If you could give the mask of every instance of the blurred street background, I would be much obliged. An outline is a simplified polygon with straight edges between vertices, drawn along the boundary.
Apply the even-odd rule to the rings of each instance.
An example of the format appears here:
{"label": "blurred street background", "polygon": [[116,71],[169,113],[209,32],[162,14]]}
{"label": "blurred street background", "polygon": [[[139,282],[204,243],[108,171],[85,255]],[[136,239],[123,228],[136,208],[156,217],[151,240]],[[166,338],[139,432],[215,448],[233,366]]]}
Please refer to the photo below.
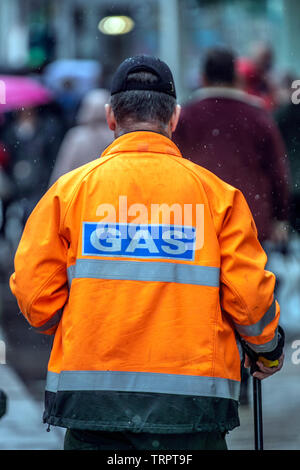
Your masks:
{"label": "blurred street background", "polygon": [[[0,419],[0,449],[62,449],[64,430],[52,428],[48,433],[42,422],[45,377],[52,338],[34,333],[20,313],[8,284],[13,269],[13,258],[28,216],[49,186],[62,174],[100,156],[105,147],[113,141],[113,134],[106,128],[104,110],[112,75],[118,65],[127,57],[139,54],[156,55],[168,63],[174,75],[179,103],[183,105],[193,99],[202,87],[201,64],[207,50],[218,45],[232,49],[238,57],[239,88],[249,95],[258,97],[262,106],[278,128],[283,142],[289,173],[289,213],[285,236],[263,241],[269,256],[268,266],[277,276],[277,298],[281,306],[282,325],[285,329],[287,338],[285,367],[277,374],[263,382],[264,417],[266,450],[300,450],[300,351],[300,291],[300,92],[296,92],[300,85],[300,2],[296,0],[124,0],[1,0],[0,5],[0,388],[8,397],[6,414]],[[241,426],[229,434],[228,443],[229,449],[254,449],[251,395],[251,380],[248,380],[248,397],[241,405]],[[264,189],[257,187],[258,196]]]}

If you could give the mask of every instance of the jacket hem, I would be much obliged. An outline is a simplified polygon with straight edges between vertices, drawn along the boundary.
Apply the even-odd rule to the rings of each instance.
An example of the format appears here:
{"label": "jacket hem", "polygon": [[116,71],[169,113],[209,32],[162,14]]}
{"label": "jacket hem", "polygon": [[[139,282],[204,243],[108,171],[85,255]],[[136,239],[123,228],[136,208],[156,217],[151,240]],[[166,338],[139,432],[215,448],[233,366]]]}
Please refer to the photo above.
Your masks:
{"label": "jacket hem", "polygon": [[44,418],[44,423],[55,426],[72,429],[96,431],[100,431],[117,432],[124,431],[136,433],[153,433],[168,434],[185,433],[208,432],[228,432],[241,425],[240,424],[239,419],[234,419],[225,423],[202,423],[198,425],[192,424],[187,424],[179,425],[175,424],[143,425],[143,430],[136,426],[125,423],[114,424],[102,422],[90,421],[51,416],[45,419]]}

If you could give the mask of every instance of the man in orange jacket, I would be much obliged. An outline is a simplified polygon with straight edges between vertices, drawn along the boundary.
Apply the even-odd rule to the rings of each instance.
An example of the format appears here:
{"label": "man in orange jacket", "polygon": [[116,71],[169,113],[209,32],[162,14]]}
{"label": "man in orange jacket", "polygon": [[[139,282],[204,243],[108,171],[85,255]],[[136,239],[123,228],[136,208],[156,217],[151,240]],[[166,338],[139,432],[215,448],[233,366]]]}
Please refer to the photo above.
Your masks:
{"label": "man in orange jacket", "polygon": [[40,201],[27,222],[15,259],[15,272],[10,279],[10,286],[26,319],[39,332],[55,335],[48,367],[44,419],[45,423],[66,428],[65,449],[136,449],[159,450],[226,449],[225,433],[239,425],[238,411],[241,353],[238,333],[256,353],[262,355],[273,351],[280,361],[277,368],[266,367],[260,362],[257,377],[262,379],[281,369],[283,361],[282,351],[278,346],[279,305],[274,298],[275,275],[265,270],[266,256],[258,241],[256,227],[242,193],[203,168],[183,158],[171,138],[179,118],[180,108],[176,103],[175,86],[171,72],[165,63],[154,57],[138,56],[124,60],[113,77],[110,104],[106,106],[107,121],[116,138],[100,158],[60,177]]}

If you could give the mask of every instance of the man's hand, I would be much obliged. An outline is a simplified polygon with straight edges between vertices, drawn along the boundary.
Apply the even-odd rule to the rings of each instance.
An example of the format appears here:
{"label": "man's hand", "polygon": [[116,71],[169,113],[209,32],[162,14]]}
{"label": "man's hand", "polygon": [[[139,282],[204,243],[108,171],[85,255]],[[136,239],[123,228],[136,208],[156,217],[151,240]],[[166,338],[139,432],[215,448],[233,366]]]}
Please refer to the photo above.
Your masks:
{"label": "man's hand", "polygon": [[[281,370],[284,360],[284,353],[283,353],[278,360],[279,363],[277,367],[266,367],[262,362],[258,361],[256,363],[260,370],[255,372],[254,371],[253,376],[261,380],[262,380],[268,377]],[[245,360],[244,367],[248,368],[251,366],[251,362],[247,354],[245,354]]]}

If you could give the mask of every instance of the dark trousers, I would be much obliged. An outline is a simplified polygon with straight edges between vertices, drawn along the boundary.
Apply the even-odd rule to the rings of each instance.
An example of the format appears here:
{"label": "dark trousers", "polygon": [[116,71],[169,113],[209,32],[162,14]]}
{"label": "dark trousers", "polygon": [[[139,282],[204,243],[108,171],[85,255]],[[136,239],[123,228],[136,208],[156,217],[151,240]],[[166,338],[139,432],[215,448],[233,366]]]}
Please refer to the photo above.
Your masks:
{"label": "dark trousers", "polygon": [[225,438],[225,433],[217,432],[208,433],[204,432],[194,433],[172,434],[161,434],[143,433],[121,432],[91,431],[84,431],[71,429],[67,429],[64,442],[64,450],[149,450],[153,451],[166,450],[227,450]]}

